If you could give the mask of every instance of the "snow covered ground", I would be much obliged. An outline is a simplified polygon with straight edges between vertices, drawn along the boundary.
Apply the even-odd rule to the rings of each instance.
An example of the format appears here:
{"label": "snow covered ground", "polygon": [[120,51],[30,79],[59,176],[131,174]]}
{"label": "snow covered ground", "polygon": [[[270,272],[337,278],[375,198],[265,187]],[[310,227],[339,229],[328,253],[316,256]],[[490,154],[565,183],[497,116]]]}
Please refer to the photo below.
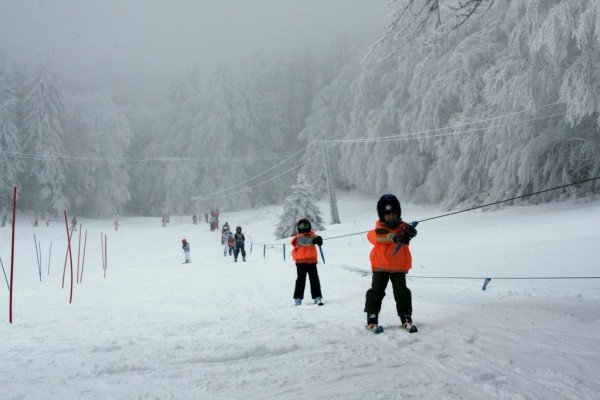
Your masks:
{"label": "snow covered ground", "polygon": [[[137,398],[266,399],[457,399],[600,399],[600,280],[492,280],[486,292],[480,290],[484,280],[425,279],[421,276],[512,277],[567,276],[600,276],[600,204],[569,203],[510,208],[497,212],[472,212],[422,223],[411,247],[415,264],[408,282],[413,293],[414,319],[421,332],[411,335],[400,330],[390,287],[379,320],[387,328],[381,336],[365,331],[364,295],[370,284],[368,255],[371,248],[363,234],[324,242],[326,264],[318,266],[326,305],[319,307],[310,304],[308,289],[304,305],[295,308],[292,298],[296,270],[289,258],[284,263],[281,247],[268,248],[264,259],[262,247],[254,246],[245,264],[223,256],[219,235],[203,223],[193,227],[190,218],[174,218],[169,228],[161,228],[159,218],[121,218],[121,229],[116,233],[110,221],[80,219],[89,235],[83,283],[75,285],[73,304],[68,305],[68,287],[60,289],[66,242],[63,222],[33,229],[25,215],[18,219],[14,308],[14,324],[8,324],[8,290],[0,276],[0,399],[133,399]],[[342,224],[331,226],[321,234],[324,238],[370,229],[376,217],[375,200],[345,196],[339,202]],[[243,227],[248,240],[257,243],[271,243],[279,206],[224,214],[221,220]],[[439,210],[403,204],[405,220],[422,219],[440,214]],[[108,233],[108,272],[103,279],[101,265],[100,232]],[[6,267],[9,259],[9,229],[0,229],[0,255]],[[44,273],[39,282],[32,233],[41,241]],[[181,239],[185,237],[191,244],[192,264],[182,265]],[[50,240],[53,244],[50,274],[46,273]]]}

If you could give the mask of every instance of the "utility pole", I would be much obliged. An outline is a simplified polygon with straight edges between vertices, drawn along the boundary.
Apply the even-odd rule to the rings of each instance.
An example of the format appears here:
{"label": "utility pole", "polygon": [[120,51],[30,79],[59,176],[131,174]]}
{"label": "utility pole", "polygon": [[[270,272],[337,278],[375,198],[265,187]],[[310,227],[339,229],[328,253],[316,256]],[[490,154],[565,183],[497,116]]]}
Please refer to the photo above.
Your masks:
{"label": "utility pole", "polygon": [[323,158],[325,173],[326,182],[328,190],[329,196],[330,208],[331,220],[331,224],[338,224],[340,223],[338,211],[337,202],[334,184],[333,180],[332,167],[327,146],[324,140],[326,138],[323,136],[322,148]]}

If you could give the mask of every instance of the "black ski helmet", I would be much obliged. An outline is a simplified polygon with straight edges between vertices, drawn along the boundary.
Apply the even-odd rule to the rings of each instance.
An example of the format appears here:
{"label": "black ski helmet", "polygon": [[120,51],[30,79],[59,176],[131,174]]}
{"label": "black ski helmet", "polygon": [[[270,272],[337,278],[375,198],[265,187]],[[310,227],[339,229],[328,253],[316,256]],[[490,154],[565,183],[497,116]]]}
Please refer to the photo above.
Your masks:
{"label": "black ski helmet", "polygon": [[305,218],[303,218],[299,220],[297,224],[297,229],[298,233],[306,233],[310,232],[312,228],[311,224],[309,220]]}
{"label": "black ski helmet", "polygon": [[399,218],[401,217],[401,207],[399,202],[397,198],[392,194],[384,194],[379,200],[377,204],[377,211],[380,221],[384,221],[384,215],[389,212],[393,212],[397,213]]}
{"label": "black ski helmet", "polygon": [[242,230],[241,226],[237,226],[236,228],[236,232],[241,232]]}

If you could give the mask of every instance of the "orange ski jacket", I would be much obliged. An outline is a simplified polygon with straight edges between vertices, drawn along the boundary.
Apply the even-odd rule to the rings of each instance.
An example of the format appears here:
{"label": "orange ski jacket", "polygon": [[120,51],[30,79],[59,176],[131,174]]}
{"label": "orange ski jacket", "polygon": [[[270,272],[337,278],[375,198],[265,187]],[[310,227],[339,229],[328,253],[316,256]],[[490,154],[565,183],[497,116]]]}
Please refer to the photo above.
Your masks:
{"label": "orange ski jacket", "polygon": [[301,263],[316,264],[318,263],[316,245],[313,245],[312,241],[315,236],[315,232],[311,230],[310,232],[306,233],[301,233],[294,236],[291,241],[292,247],[292,258],[297,264]]}
{"label": "orange ski jacket", "polygon": [[371,267],[373,271],[398,272],[407,272],[412,266],[412,258],[408,245],[403,245],[396,255],[392,255],[397,245],[392,239],[393,235],[403,235],[404,227],[407,223],[402,221],[394,230],[388,227],[379,220],[375,223],[375,228],[367,233],[367,238],[374,246],[370,254]]}

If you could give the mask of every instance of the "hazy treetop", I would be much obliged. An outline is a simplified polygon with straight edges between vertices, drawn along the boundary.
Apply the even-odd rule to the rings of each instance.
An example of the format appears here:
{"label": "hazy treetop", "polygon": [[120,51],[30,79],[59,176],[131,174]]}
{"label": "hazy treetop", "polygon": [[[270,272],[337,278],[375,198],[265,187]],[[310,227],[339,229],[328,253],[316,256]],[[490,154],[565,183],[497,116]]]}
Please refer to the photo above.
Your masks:
{"label": "hazy treetop", "polygon": [[224,64],[234,69],[254,55],[270,60],[280,57],[288,51],[294,52],[308,48],[317,53],[329,47],[341,33],[349,35],[351,39],[362,42],[366,48],[382,34],[385,25],[384,16],[390,11],[384,7],[388,0],[288,0],[179,0],[175,1],[115,0],[0,0],[0,51],[6,52],[9,57],[28,63],[46,57],[50,59],[66,84],[77,89],[108,90],[120,101],[133,101],[158,97],[172,79],[192,70],[207,73]]}

